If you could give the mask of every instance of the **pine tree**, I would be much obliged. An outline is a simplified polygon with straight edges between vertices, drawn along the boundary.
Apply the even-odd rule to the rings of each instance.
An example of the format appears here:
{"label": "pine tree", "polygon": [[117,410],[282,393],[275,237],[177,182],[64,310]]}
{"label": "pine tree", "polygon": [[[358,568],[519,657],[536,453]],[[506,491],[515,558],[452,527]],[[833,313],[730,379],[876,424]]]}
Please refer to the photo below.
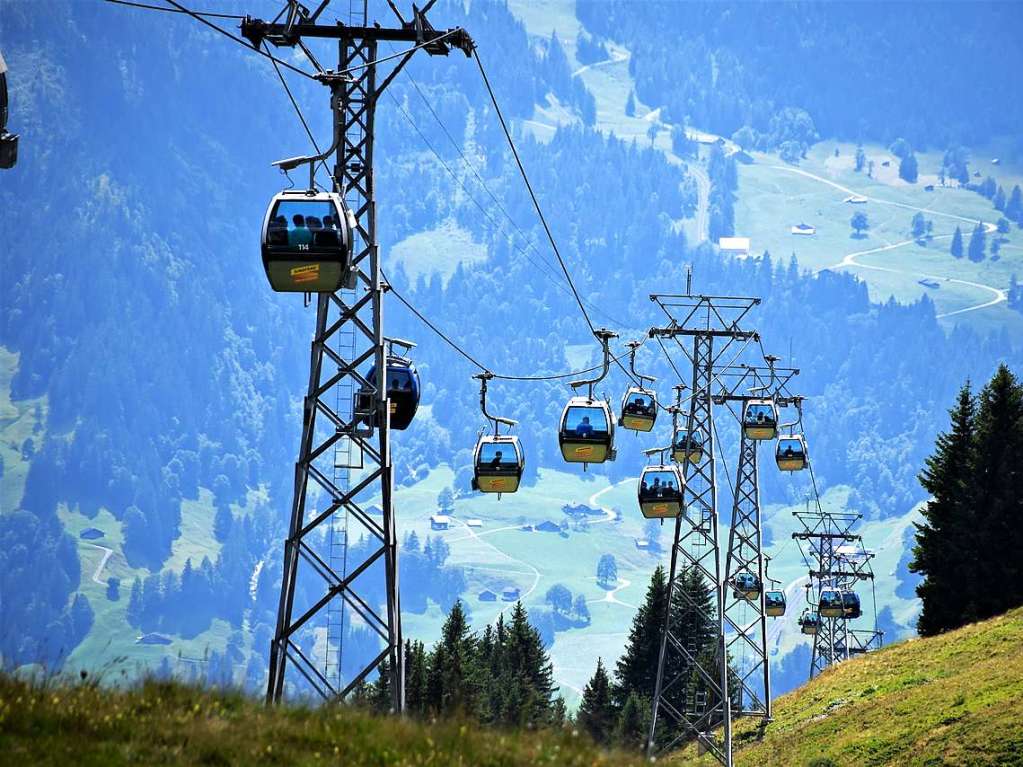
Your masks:
{"label": "pine tree", "polygon": [[645,702],[635,693],[630,693],[619,715],[616,730],[616,742],[626,749],[634,751],[640,751],[644,749],[648,735],[650,712],[649,705]]}
{"label": "pine tree", "polygon": [[866,164],[866,156],[861,143],[857,147],[855,157],[855,172],[861,172]]}
{"label": "pine tree", "polygon": [[912,234],[915,239],[920,240],[925,236],[927,230],[926,221],[922,213],[918,212],[912,217],[911,228]]}
{"label": "pine tree", "polygon": [[664,622],[664,611],[667,600],[667,578],[664,568],[659,566],[653,572],[644,601],[634,616],[625,651],[616,664],[615,675],[614,696],[617,706],[624,706],[630,694],[635,693],[642,699],[649,700],[653,697],[656,673],[660,648],[660,637]]}
{"label": "pine tree", "polygon": [[507,694],[503,715],[504,723],[515,726],[536,727],[548,724],[552,713],[553,668],[538,631],[529,622],[526,610],[520,602],[515,605],[502,647],[500,678],[493,681],[497,685],[503,687]]}
{"label": "pine tree", "polygon": [[968,382],[960,391],[956,407],[950,411],[951,429],[937,437],[935,452],[926,461],[926,467],[920,476],[920,483],[932,497],[922,511],[924,522],[916,525],[916,541],[909,570],[924,576],[916,591],[922,602],[922,611],[916,628],[921,635],[930,636],[958,626],[977,617],[974,593],[977,580],[973,530],[974,526],[972,489],[976,468],[974,437],[976,414],[975,401]]}
{"label": "pine tree", "polygon": [[406,641],[404,661],[406,708],[407,713],[413,716],[421,716],[425,714],[427,709],[427,687],[428,671],[426,653],[422,641]]}
{"label": "pine tree", "polygon": [[910,183],[916,183],[918,176],[918,162],[914,154],[911,152],[901,160],[899,167],[899,177]]}
{"label": "pine tree", "polygon": [[959,226],[957,226],[953,235],[950,250],[951,255],[956,258],[962,258],[964,253],[963,246],[963,239],[961,230]]}
{"label": "pine tree", "polygon": [[979,262],[984,260],[986,248],[986,238],[985,229],[982,223],[978,223],[972,233],[968,247],[968,256],[971,261],[975,262]]}
{"label": "pine tree", "polygon": [[631,89],[626,100],[625,111],[626,116],[633,117],[635,114],[636,105],[635,102],[634,93]]}
{"label": "pine tree", "polygon": [[1006,204],[1004,212],[1006,217],[1011,221],[1023,226],[1023,193],[1018,183],[1013,188],[1008,201]]}
{"label": "pine tree", "polygon": [[442,628],[442,638],[430,654],[428,665],[426,708],[434,714],[448,716],[475,713],[478,695],[476,672],[476,639],[470,630],[460,599],[453,605]]}
{"label": "pine tree", "polygon": [[978,559],[981,577],[977,585],[978,620],[987,618],[1023,604],[1023,564],[1020,557],[1023,544],[1023,386],[1003,363],[980,393],[976,422],[976,464],[974,505],[978,543]]}
{"label": "pine tree", "polygon": [[225,503],[217,507],[214,517],[214,536],[218,542],[222,542],[226,541],[230,533],[234,519],[228,504]]}
{"label": "pine tree", "polygon": [[369,703],[372,710],[379,714],[393,713],[390,677],[390,662],[385,658],[378,666],[379,673],[377,678],[371,686],[369,693]]}
{"label": "pine tree", "polygon": [[999,185],[994,197],[993,202],[995,208],[1000,211],[1004,211],[1006,206],[1007,198],[1004,189]]}
{"label": "pine tree", "polygon": [[616,713],[611,694],[610,681],[601,659],[598,657],[596,670],[584,689],[577,719],[578,725],[588,733],[596,743],[609,744],[614,736],[614,728],[616,720]]}

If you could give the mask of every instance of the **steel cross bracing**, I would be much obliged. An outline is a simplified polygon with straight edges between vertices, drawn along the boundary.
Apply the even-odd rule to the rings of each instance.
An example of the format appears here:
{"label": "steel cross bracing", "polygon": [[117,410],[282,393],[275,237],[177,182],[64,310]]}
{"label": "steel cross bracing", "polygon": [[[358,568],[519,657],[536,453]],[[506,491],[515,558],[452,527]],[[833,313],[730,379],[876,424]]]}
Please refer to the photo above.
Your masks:
{"label": "steel cross bracing", "polygon": [[[301,694],[311,691],[326,700],[342,700],[386,661],[393,711],[400,712],[404,705],[404,678],[390,438],[386,340],[383,333],[383,299],[386,289],[380,269],[373,175],[374,119],[378,96],[413,54],[404,56],[378,86],[377,49],[380,40],[406,40],[419,43],[431,54],[447,54],[447,43],[430,41],[442,36],[469,54],[471,42],[463,30],[436,32],[420,10],[398,30],[366,26],[364,1],[358,25],[297,23],[292,13],[286,25],[245,18],[241,32],[258,47],[264,38],[276,45],[301,45],[302,36],[337,38],[340,60],[337,72],[322,72],[316,77],[330,88],[336,152],[332,175],[334,191],[342,193],[356,221],[351,275],[345,290],[317,296],[308,388],[303,405],[303,423],[288,536],[285,542],[281,591],[275,635],[271,642],[267,702],[280,702],[287,688]],[[355,624],[374,646],[362,657],[344,657],[343,639]],[[377,369],[375,384],[366,379],[370,365]]]}
{"label": "steel cross bracing", "polygon": [[[846,511],[831,512],[825,511],[815,494],[816,504],[811,508],[809,500],[806,510],[794,513],[803,529],[792,534],[793,539],[808,543],[808,551],[803,552],[809,566],[808,573],[807,602],[808,608],[816,611],[822,591],[832,589],[842,590],[853,589],[858,583],[874,581],[871,563],[874,554],[864,551],[861,535],[850,532],[862,515]],[[830,665],[879,648],[883,640],[883,632],[876,627],[876,613],[872,629],[851,629],[849,620],[839,617],[825,617],[818,614],[819,624],[814,638],[808,675],[812,678]]]}
{"label": "steel cross bracing", "polygon": [[[702,456],[694,463],[687,454],[683,467],[686,483],[686,502],[683,515],[676,519],[671,553],[665,623],[662,632],[647,749],[649,754],[667,750],[683,740],[698,740],[702,748],[728,767],[732,764],[729,673],[725,643],[724,582],[722,578],[718,526],[714,424],[712,392],[716,368],[734,342],[756,340],[756,333],[742,329],[739,324],[760,299],[686,295],[651,295],[668,317],[668,326],[649,330],[650,337],[673,339],[693,367],[687,426],[691,435],[699,430],[704,436]],[[701,616],[704,622],[715,627],[714,648],[691,646],[684,639],[684,626],[676,622],[679,616],[670,608],[680,596],[687,600],[687,590],[679,588],[682,577],[690,577],[695,572],[713,589],[711,612]],[[700,605],[689,603],[681,605],[681,612],[704,611]],[[691,352],[678,339],[692,338]]]}
{"label": "steel cross bracing", "polygon": [[[741,434],[724,578],[725,588],[725,647],[729,658],[732,675],[732,706],[734,714],[771,717],[770,674],[768,660],[764,562],[762,550],[762,524],[759,497],[757,455],[758,443]],[[736,576],[742,573],[754,574],[761,585],[759,596],[752,600],[743,597],[734,587]]]}
{"label": "steel cross bracing", "polygon": [[[749,399],[770,397],[780,407],[800,400],[788,390],[788,384],[799,371],[793,368],[780,368],[772,364],[768,367],[746,365],[725,367],[719,371],[717,378],[719,390],[714,396],[714,404],[727,404],[738,425],[740,436],[729,538],[724,575],[726,648],[731,669],[733,714],[762,716],[770,720],[772,709],[765,595],[766,586],[758,476],[758,442],[747,438],[742,428],[742,415]],[[748,599],[733,587],[737,576],[744,573],[752,574],[758,579],[760,590],[757,599]],[[738,414],[731,410],[731,403],[739,404]],[[755,396],[738,392],[756,392]]]}

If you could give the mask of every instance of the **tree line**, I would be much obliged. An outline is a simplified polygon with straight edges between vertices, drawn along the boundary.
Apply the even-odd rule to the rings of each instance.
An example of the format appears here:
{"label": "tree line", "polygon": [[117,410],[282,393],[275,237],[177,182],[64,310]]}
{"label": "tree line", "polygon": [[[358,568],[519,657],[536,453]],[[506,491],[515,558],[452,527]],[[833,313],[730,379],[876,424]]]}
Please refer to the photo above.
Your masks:
{"label": "tree line", "polygon": [[937,634],[1023,605],[1023,565],[1020,558],[1023,540],[1023,383],[1003,363],[979,393],[974,394],[968,381],[962,388],[950,413],[950,428],[939,435],[919,480],[931,497],[922,510],[923,522],[918,524],[910,570],[923,576],[916,590],[923,603],[916,629],[924,636]]}

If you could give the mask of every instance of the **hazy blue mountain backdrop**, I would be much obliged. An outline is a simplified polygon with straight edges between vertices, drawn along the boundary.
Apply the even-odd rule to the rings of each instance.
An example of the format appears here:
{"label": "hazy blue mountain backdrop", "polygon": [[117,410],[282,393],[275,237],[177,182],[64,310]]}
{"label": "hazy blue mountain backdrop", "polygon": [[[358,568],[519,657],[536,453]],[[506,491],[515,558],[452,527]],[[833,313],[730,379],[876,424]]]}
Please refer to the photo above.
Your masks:
{"label": "hazy blue mountain backdrop", "polygon": [[[430,14],[435,26],[465,25],[479,46],[559,245],[596,320],[638,339],[660,319],[649,293],[683,290],[688,266],[700,293],[763,296],[752,318],[768,350],[801,370],[796,389],[808,397],[804,426],[825,504],[861,512],[866,546],[875,553],[877,609],[890,640],[911,633],[918,613],[907,551],[923,493],[916,477],[963,381],[986,381],[1001,360],[1023,371],[1023,201],[1023,106],[1015,96],[1023,63],[1023,7],[1013,3],[680,3],[441,0]],[[308,151],[309,143],[269,62],[187,18],[84,0],[0,0],[0,46],[10,67],[11,128],[22,135],[20,164],[0,178],[0,663],[166,671],[261,686],[276,603],[314,316],[299,297],[271,293],[259,262],[258,236],[267,199],[286,183],[269,163]],[[618,460],[583,473],[559,459],[555,426],[570,389],[562,383],[494,383],[493,410],[518,420],[528,459],[526,488],[499,501],[469,491],[471,450],[481,425],[473,369],[394,300],[386,308],[388,334],[416,340],[425,403],[414,425],[394,440],[406,634],[433,642],[445,611],[460,597],[479,627],[512,604],[478,597],[515,587],[550,645],[557,683],[572,702],[600,657],[613,665],[655,565],[665,559],[669,528],[644,525],[633,496],[643,447],[668,440],[664,419],[651,440],[622,435]],[[415,60],[380,103],[377,143],[380,228],[387,277],[422,311],[492,370],[523,374],[578,369],[596,361],[596,349],[550,253],[473,63],[457,54]],[[772,573],[796,595],[806,570],[789,533],[809,491],[805,476],[780,476],[765,450],[761,475]],[[772,627],[772,661],[781,690],[803,681],[809,649],[794,624],[798,608]],[[288,80],[322,146],[330,132],[325,89],[289,73]],[[544,601],[556,583],[588,602],[589,620],[570,620]],[[637,359],[667,397],[675,373],[650,344]],[[276,3],[218,1],[205,7],[272,18]],[[736,425],[721,421],[722,472],[734,472]],[[596,584],[597,561],[613,554],[619,575],[612,591]],[[749,254],[724,252],[716,244],[725,235],[751,238]],[[433,532],[428,519],[440,509],[454,512],[452,529]],[[367,650],[365,631],[350,625],[352,654]],[[604,383],[615,402],[627,382],[619,373]],[[849,224],[856,207],[869,225],[857,235]],[[968,254],[949,252],[958,227]],[[798,223],[816,228],[812,237],[790,233]],[[523,530],[548,520],[558,531]]]}

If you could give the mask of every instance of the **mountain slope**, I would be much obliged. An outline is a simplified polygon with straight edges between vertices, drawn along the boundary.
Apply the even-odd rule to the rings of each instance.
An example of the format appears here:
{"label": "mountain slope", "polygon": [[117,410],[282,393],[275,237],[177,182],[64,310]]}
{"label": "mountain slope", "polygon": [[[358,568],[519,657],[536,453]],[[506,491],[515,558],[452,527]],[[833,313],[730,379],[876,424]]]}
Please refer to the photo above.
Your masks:
{"label": "mountain slope", "polygon": [[[736,766],[804,766],[817,757],[829,757],[838,767],[964,765],[1023,766],[1023,608],[934,638],[909,640],[833,668],[809,684],[775,701],[775,718],[760,741],[753,722],[743,722],[737,729]],[[688,753],[675,763],[681,765],[701,763]]]}
{"label": "mountain slope", "polygon": [[70,759],[76,765],[168,764],[225,767],[229,765],[334,765],[386,767],[401,765],[460,765],[514,767],[537,765],[639,765],[641,760],[601,751],[585,737],[566,733],[534,732],[512,735],[453,722],[426,724],[372,716],[350,709],[267,708],[255,700],[235,693],[207,692],[178,684],[150,681],[129,692],[107,690],[91,684],[68,686],[49,684],[34,687],[13,678],[0,677],[0,764],[63,765]]}

